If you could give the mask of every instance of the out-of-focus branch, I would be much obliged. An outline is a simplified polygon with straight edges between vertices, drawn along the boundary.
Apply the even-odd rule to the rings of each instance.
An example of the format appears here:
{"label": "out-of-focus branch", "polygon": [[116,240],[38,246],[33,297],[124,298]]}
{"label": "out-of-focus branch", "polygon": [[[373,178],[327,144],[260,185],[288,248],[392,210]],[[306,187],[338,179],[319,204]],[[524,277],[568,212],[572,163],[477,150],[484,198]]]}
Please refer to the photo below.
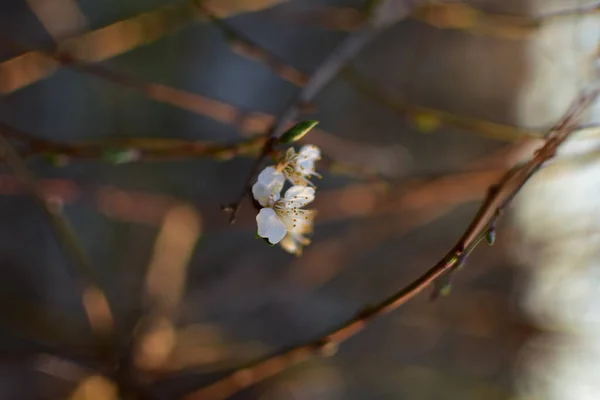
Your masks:
{"label": "out-of-focus branch", "polygon": [[[244,184],[241,192],[236,201],[224,209],[230,212],[230,223],[233,223],[240,208],[244,197],[248,194],[253,183],[265,158],[270,154],[278,143],[278,139],[290,122],[297,118],[302,112],[306,105],[311,103],[316,96],[320,93],[348,62],[352,60],[355,56],[384,30],[408,15],[410,8],[405,0],[383,0],[371,14],[370,20],[363,28],[352,34],[333,50],[320,65],[307,82],[294,97],[275,120],[265,134],[267,138],[260,155],[256,159]],[[383,12],[389,9],[398,12],[394,14]],[[210,14],[210,10],[204,8],[205,13]]]}
{"label": "out-of-focus branch", "polygon": [[467,257],[484,238],[489,238],[494,231],[496,223],[503,210],[529,179],[545,162],[553,158],[558,147],[571,136],[575,129],[575,123],[581,112],[597,98],[599,91],[594,91],[579,98],[560,121],[546,136],[544,144],[529,161],[517,165],[506,172],[495,185],[490,188],[487,196],[470,224],[457,243],[439,262],[410,284],[377,304],[365,308],[354,317],[328,333],[308,343],[293,347],[278,354],[250,364],[219,380],[186,396],[184,400],[210,400],[225,399],[238,392],[278,373],[315,355],[332,355],[340,344],[363,330],[373,319],[396,309],[421,292],[441,277],[451,273],[462,265]]}
{"label": "out-of-focus branch", "polygon": [[21,153],[27,156],[41,155],[66,157],[65,162],[70,158],[77,159],[94,159],[118,162],[119,153],[135,152],[135,161],[144,160],[160,160],[208,157],[220,160],[228,160],[237,156],[255,154],[264,142],[264,138],[256,136],[228,144],[221,144],[199,141],[168,138],[117,138],[98,141],[92,141],[69,143],[65,143],[41,139],[13,127],[0,123],[0,127],[11,139],[21,141],[29,147]]}
{"label": "out-of-focus branch", "polygon": [[49,219],[59,242],[69,256],[73,258],[77,271],[74,276],[81,291],[83,306],[87,313],[90,324],[97,335],[104,336],[110,334],[113,329],[113,319],[107,299],[103,291],[99,288],[92,264],[83,246],[79,241],[67,218],[62,214],[61,205],[53,204],[46,200],[35,179],[28,169],[25,163],[11,145],[0,130],[0,151],[4,162],[12,171],[27,187],[36,200],[40,205]]}
{"label": "out-of-focus branch", "polygon": [[215,16],[207,9],[202,7],[202,3],[200,3],[200,8],[218,29],[222,32],[234,52],[241,55],[254,60],[267,66],[280,77],[298,86],[304,86],[310,79],[309,75],[298,70],[272,52],[267,50],[238,30],[229,25],[226,21]]}
{"label": "out-of-focus branch", "polygon": [[75,0],[26,0],[29,7],[49,34],[56,42],[84,31],[87,26],[87,21],[81,9]]}
{"label": "out-of-focus branch", "polygon": [[[412,18],[439,29],[448,29],[461,30],[472,35],[482,35],[512,40],[524,39],[528,37],[546,23],[559,19],[570,18],[581,15],[597,13],[600,8],[598,3],[553,12],[534,17],[499,14],[481,11],[475,7],[463,2],[433,2],[415,8],[411,14]],[[365,23],[366,19],[364,14],[354,8],[316,5],[304,10],[273,9],[266,14],[274,19],[304,26],[317,26],[327,29],[346,31],[354,31],[361,28]]]}
{"label": "out-of-focus branch", "polygon": [[[394,99],[383,90],[378,88],[347,64],[340,74],[343,79],[354,87],[357,91],[384,106],[400,114],[419,128],[431,130],[446,127],[462,130],[495,139],[513,141],[525,137],[543,137],[543,131],[529,130],[455,114],[440,110],[411,104]],[[278,57],[255,41],[250,39],[225,21],[211,16],[215,24],[224,34],[235,52],[264,64],[270,68],[282,78],[302,87],[308,78],[306,74],[285,63]]]}
{"label": "out-of-focus branch", "polygon": [[[59,51],[87,63],[104,61],[125,53],[141,46],[149,44],[167,35],[172,34],[195,22],[206,22],[204,14],[198,12],[195,4],[196,0],[186,0],[174,5],[170,5],[135,16],[69,39],[59,41],[58,46]],[[55,72],[60,64],[52,61],[36,51],[27,51],[22,54],[6,61],[0,63],[0,94],[7,94],[46,78]],[[252,12],[273,6],[285,0],[241,1],[233,1],[219,0],[219,16],[223,18],[230,17],[241,13]]]}
{"label": "out-of-focus branch", "polygon": [[459,115],[436,109],[415,105],[393,98],[375,85],[351,67],[346,67],[342,73],[342,77],[358,92],[401,115],[418,128],[421,127],[433,130],[443,127],[461,130],[497,140],[514,141],[526,137],[539,138],[543,136],[543,131],[531,130],[503,124],[496,123],[467,116]]}
{"label": "out-of-focus branch", "polygon": [[[206,157],[221,161],[226,161],[236,157],[257,155],[266,141],[263,136],[255,136],[229,144],[221,144],[199,141],[168,138],[117,138],[98,141],[67,143],[57,142],[39,138],[6,124],[0,123],[0,127],[10,139],[23,143],[27,147],[19,152],[26,157],[39,155],[46,156],[50,162],[60,165],[69,163],[71,159],[93,159],[111,163],[120,163],[146,161],[179,160],[190,158]],[[337,175],[343,175],[363,180],[380,180],[377,168],[368,167],[338,160],[325,154],[321,166],[322,170]]]}
{"label": "out-of-focus branch", "polygon": [[179,204],[174,206],[166,213],[160,230],[155,242],[153,254],[147,273],[143,302],[149,310],[149,315],[143,317],[133,338],[132,355],[135,366],[139,369],[147,371],[160,370],[164,365],[176,344],[176,332],[175,327],[178,309],[184,294],[187,270],[193,251],[202,231],[200,215],[196,210],[188,205]]}

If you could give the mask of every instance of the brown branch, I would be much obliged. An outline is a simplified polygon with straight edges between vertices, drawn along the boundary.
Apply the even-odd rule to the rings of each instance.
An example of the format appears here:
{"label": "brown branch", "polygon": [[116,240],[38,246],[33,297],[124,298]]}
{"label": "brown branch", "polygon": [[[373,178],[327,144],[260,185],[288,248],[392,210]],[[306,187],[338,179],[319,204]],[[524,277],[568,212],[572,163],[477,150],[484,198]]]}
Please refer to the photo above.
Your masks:
{"label": "brown branch", "polygon": [[48,218],[59,242],[66,254],[73,258],[78,274],[72,273],[78,282],[78,287],[81,291],[83,307],[86,311],[93,330],[101,337],[111,333],[113,328],[113,320],[105,294],[97,285],[98,280],[95,275],[91,260],[89,259],[83,246],[79,241],[67,218],[62,213],[61,206],[47,201],[36,180],[29,171],[25,163],[12,146],[9,141],[5,139],[3,129],[0,133],[0,155],[7,166],[11,169],[15,176],[25,184]]}
{"label": "brown branch", "polygon": [[[417,127],[427,124],[431,125],[431,129],[437,129],[442,126],[466,131],[494,139],[513,141],[526,136],[539,138],[543,136],[544,130],[530,130],[456,114],[432,108],[414,105],[396,99],[378,88],[348,64],[340,73],[340,77],[352,86],[361,94],[400,114]],[[230,43],[233,51],[248,58],[264,64],[280,77],[301,87],[305,85],[309,78],[307,74],[297,70],[257,42],[251,39],[224,20],[216,18],[207,11],[205,11],[216,27],[220,30]],[[418,66],[418,57],[417,57],[413,66]]]}
{"label": "brown branch", "polygon": [[[120,163],[119,158],[127,158],[128,152],[135,152],[133,159],[121,162],[159,161],[178,160],[189,158],[209,157],[221,161],[226,161],[235,157],[248,156],[254,156],[261,150],[265,140],[263,136],[257,136],[227,144],[222,144],[184,139],[162,138],[120,138],[70,143],[58,142],[39,138],[21,130],[0,122],[0,128],[9,139],[20,142],[28,147],[18,152],[24,157],[30,157],[39,155],[49,157],[50,162],[62,164],[70,163],[71,159],[90,159],[113,163]],[[382,181],[376,169],[338,160],[325,154],[321,166],[322,170],[332,174],[349,176],[358,179],[376,182]]]}
{"label": "brown branch", "polygon": [[[98,62],[107,60],[158,40],[163,37],[177,32],[194,23],[202,23],[207,21],[202,14],[198,13],[194,3],[198,0],[184,0],[150,11],[139,14],[127,19],[121,20],[100,28],[59,42],[58,47],[61,51],[85,62]],[[59,65],[55,62],[51,62],[34,50],[26,52],[10,59],[0,63],[0,94],[7,94],[44,79],[53,74]],[[241,13],[254,12],[274,6],[283,0],[263,1],[218,1],[214,2],[219,8],[219,16],[222,18],[235,16]]]}
{"label": "brown branch", "polygon": [[[411,14],[411,18],[438,29],[449,29],[458,30],[475,35],[483,35],[512,40],[525,39],[535,32],[546,23],[559,19],[598,13],[600,9],[600,3],[596,2],[573,8],[558,10],[535,16],[521,16],[486,12],[463,2],[453,1],[451,2],[434,2],[417,7]],[[319,27],[325,29],[352,32],[365,25],[365,13],[353,8],[342,6],[331,6],[315,5],[303,10],[275,9],[269,10],[266,14],[271,18],[281,22],[290,23],[305,27]]]}
{"label": "brown branch", "polygon": [[122,152],[130,150],[134,150],[139,153],[136,160],[161,160],[206,157],[210,157],[220,160],[228,160],[236,156],[254,154],[260,149],[264,142],[264,138],[258,136],[228,144],[221,144],[191,140],[167,138],[118,138],[99,141],[93,141],[66,143],[42,139],[13,127],[0,122],[0,127],[8,138],[25,143],[29,147],[21,153],[27,156],[42,155],[64,156],[68,158],[95,159],[110,161],[110,152]]}
{"label": "brown branch", "polygon": [[321,337],[308,343],[299,345],[241,368],[227,376],[186,396],[184,400],[220,400],[225,399],[236,393],[316,355],[331,355],[340,344],[365,329],[373,319],[396,309],[420,293],[442,276],[453,271],[463,263],[467,257],[495,225],[500,215],[507,205],[534,173],[547,161],[554,157],[557,149],[574,132],[576,120],[582,111],[599,95],[597,90],[579,98],[555,127],[547,134],[545,143],[528,162],[517,165],[506,172],[498,182],[489,189],[487,196],[473,220],[454,247],[436,264],[409,285],[375,305],[366,307],[354,317]]}
{"label": "brown branch", "polygon": [[406,118],[409,122],[418,126],[418,120],[428,119],[435,129],[442,127],[457,129],[493,139],[508,141],[514,141],[524,137],[539,138],[543,137],[543,131],[520,128],[519,127],[497,123],[463,115],[459,115],[437,109],[411,104],[395,98],[376,86],[367,78],[348,65],[341,73],[342,78],[359,93]]}
{"label": "brown branch", "polygon": [[203,5],[201,1],[198,1],[198,8],[212,21],[213,25],[221,31],[229,43],[233,51],[243,56],[256,61],[267,66],[280,77],[298,86],[303,86],[309,81],[310,77],[305,73],[300,71],[283,60],[283,59],[251,39],[243,33],[233,27],[224,20],[217,17]]}

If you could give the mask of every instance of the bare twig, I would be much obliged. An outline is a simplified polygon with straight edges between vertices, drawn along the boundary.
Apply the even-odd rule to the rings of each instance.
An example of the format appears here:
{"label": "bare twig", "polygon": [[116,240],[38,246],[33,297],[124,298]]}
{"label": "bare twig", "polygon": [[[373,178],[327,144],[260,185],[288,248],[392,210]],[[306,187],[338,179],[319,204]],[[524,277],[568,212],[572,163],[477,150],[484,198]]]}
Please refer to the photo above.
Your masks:
{"label": "bare twig", "polygon": [[112,330],[112,318],[105,295],[96,284],[97,281],[91,261],[88,257],[83,246],[79,241],[68,220],[62,213],[60,205],[52,204],[47,201],[35,179],[28,169],[25,163],[4,136],[4,132],[0,131],[0,153],[4,162],[27,187],[42,208],[49,219],[58,239],[66,254],[72,257],[79,273],[72,275],[78,279],[78,284],[81,291],[83,304],[93,329],[98,333],[107,334]]}
{"label": "bare twig", "polygon": [[412,283],[375,305],[366,307],[354,317],[317,339],[294,347],[241,368],[224,378],[217,381],[186,396],[184,400],[216,400],[225,399],[232,395],[315,355],[328,355],[333,353],[340,344],[363,330],[375,318],[393,311],[424,290],[439,278],[461,266],[465,259],[489,232],[495,230],[495,225],[503,210],[529,179],[545,162],[553,158],[557,149],[574,131],[574,124],[580,113],[599,95],[597,90],[579,98],[556,126],[547,134],[545,143],[528,162],[517,165],[506,172],[498,182],[489,189],[488,194],[476,215],[455,246],[437,263]]}
{"label": "bare twig", "polygon": [[436,125],[442,127],[451,128],[473,133],[494,139],[508,141],[513,141],[525,137],[529,137],[538,138],[543,137],[543,131],[520,128],[519,127],[497,123],[463,115],[458,115],[445,111],[417,105],[413,105],[401,100],[394,98],[383,90],[377,87],[367,78],[350,66],[348,66],[342,71],[341,75],[355,90],[382,105],[400,114],[409,120],[413,122],[422,118],[426,118],[432,121]]}
{"label": "bare twig", "polygon": [[292,66],[281,58],[265,48],[238,30],[233,27],[224,20],[217,17],[201,3],[203,2],[198,0],[198,8],[211,20],[215,27],[219,29],[230,43],[233,51],[249,58],[254,59],[269,67],[280,77],[298,86],[303,86],[309,81],[310,77]]}
{"label": "bare twig", "polygon": [[[427,107],[410,104],[392,97],[383,90],[377,87],[350,65],[346,65],[340,73],[340,78],[344,80],[361,94],[400,114],[410,122],[420,125],[428,124],[432,130],[442,126],[466,131],[494,139],[513,141],[526,136],[539,138],[543,136],[544,131],[527,129],[488,121]],[[224,20],[212,16],[209,12],[205,11],[208,16],[227,38],[231,44],[233,51],[264,64],[270,68],[283,79],[287,80],[299,86],[303,86],[309,78],[305,73],[299,71],[283,61],[259,43],[249,38]],[[418,66],[419,61],[417,56],[413,67]]]}
{"label": "bare twig", "polygon": [[[483,35],[512,40],[520,40],[528,37],[545,24],[558,19],[598,13],[600,6],[598,2],[577,7],[553,11],[533,17],[494,13],[483,11],[464,2],[430,2],[415,8],[410,17],[421,22],[440,29],[453,29],[476,35]],[[343,6],[331,6],[315,5],[303,10],[275,9],[269,11],[267,15],[276,20],[303,26],[317,26],[322,28],[343,31],[354,31],[365,25],[364,15],[355,9]]]}
{"label": "bare twig", "polygon": [[1,122],[0,127],[7,137],[23,142],[30,147],[22,152],[25,156],[44,155],[64,156],[70,158],[93,159],[108,159],[111,151],[122,151],[135,150],[138,154],[136,160],[162,160],[207,157],[211,157],[220,160],[228,160],[236,156],[254,154],[259,150],[264,142],[264,138],[258,136],[228,144],[221,144],[191,140],[167,138],[117,138],[98,141],[89,141],[70,143],[66,143],[42,139]]}

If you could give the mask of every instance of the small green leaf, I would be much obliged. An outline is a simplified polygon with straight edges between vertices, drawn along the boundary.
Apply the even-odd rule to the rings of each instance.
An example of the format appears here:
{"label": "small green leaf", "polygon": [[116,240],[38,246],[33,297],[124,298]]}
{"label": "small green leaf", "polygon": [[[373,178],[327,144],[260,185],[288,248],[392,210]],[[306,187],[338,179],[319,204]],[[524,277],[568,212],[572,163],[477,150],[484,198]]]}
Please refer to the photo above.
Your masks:
{"label": "small green leaf", "polygon": [[445,297],[449,296],[451,292],[451,283],[448,282],[440,286],[439,291],[439,295]]}
{"label": "small green leaf", "polygon": [[139,159],[140,155],[139,151],[135,149],[117,149],[115,150],[107,150],[101,155],[102,159],[110,163],[115,164],[121,164],[130,162],[135,161]]}
{"label": "small green leaf", "polygon": [[312,129],[319,123],[315,120],[308,120],[306,121],[302,121],[296,124],[291,128],[281,135],[279,139],[279,143],[283,144],[287,144],[295,142],[302,138]]}
{"label": "small green leaf", "polygon": [[487,242],[490,246],[493,245],[496,239],[496,232],[494,228],[493,227],[489,229],[486,234],[486,240]]}
{"label": "small green leaf", "polygon": [[452,256],[452,258],[448,261],[448,265],[457,266],[455,265],[459,264],[460,260],[458,256]]}
{"label": "small green leaf", "polygon": [[70,159],[69,157],[63,154],[46,154],[44,157],[45,160],[53,166],[56,167],[63,167],[67,165],[69,163]]}
{"label": "small green leaf", "polygon": [[412,121],[417,130],[423,133],[429,133],[434,131],[440,127],[441,123],[439,117],[434,114],[427,112],[420,112],[413,116]]}

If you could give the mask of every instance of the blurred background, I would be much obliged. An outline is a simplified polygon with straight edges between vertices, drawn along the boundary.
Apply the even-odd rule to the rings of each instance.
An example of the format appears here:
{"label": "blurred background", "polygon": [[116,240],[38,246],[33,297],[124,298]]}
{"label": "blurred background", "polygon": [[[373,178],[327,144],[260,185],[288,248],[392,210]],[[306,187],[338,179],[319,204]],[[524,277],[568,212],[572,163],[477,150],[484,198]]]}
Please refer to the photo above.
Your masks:
{"label": "blurred background", "polygon": [[[26,161],[41,194],[68,218],[90,261],[99,290],[81,285],[76,266],[27,186],[7,168],[0,174],[0,258],[3,273],[0,282],[0,392],[4,399],[112,399],[126,385],[149,387],[139,398],[177,399],[264,355],[314,338],[411,282],[444,255],[467,226],[490,185],[509,167],[530,152],[540,134],[555,122],[583,87],[593,65],[598,29],[593,2],[478,0],[467,3],[404,2],[388,25],[374,30],[372,39],[307,107],[307,117],[321,122],[302,142],[319,145],[324,155],[314,208],[318,211],[312,242],[298,258],[255,238],[255,211],[247,198],[234,225],[220,207],[235,200],[243,186],[264,132],[333,50],[365,27],[377,2],[358,0],[211,0],[203,3],[216,19],[211,21],[196,2],[165,0],[5,0],[0,6],[0,117],[2,132]],[[495,246],[480,246],[454,279],[451,294],[432,303],[425,292],[342,345],[333,357],[312,359],[227,397],[234,399],[514,399],[518,350],[537,330],[518,307],[522,284],[517,253],[534,251],[517,247],[515,230],[504,220]],[[129,374],[111,379],[98,377],[124,355],[128,353]],[[202,149],[240,142],[249,143],[243,150],[208,153]],[[109,330],[110,340],[97,339]]]}

